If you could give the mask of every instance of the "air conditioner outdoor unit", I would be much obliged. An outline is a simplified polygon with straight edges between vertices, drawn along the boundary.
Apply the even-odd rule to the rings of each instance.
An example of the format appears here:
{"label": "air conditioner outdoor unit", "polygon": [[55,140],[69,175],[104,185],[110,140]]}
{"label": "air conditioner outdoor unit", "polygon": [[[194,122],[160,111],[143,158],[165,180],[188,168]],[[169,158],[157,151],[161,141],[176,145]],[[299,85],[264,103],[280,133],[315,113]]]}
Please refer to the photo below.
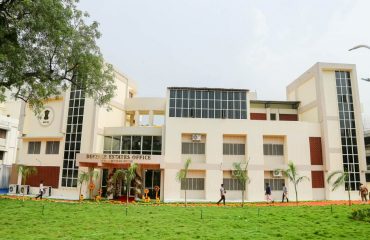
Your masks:
{"label": "air conditioner outdoor unit", "polygon": [[23,194],[28,195],[30,190],[30,186],[28,185],[20,185],[19,190],[19,194]]}
{"label": "air conditioner outdoor unit", "polygon": [[51,196],[51,192],[52,188],[51,186],[44,186],[43,189],[44,189],[43,196],[46,197],[50,197]]}
{"label": "air conditioner outdoor unit", "polygon": [[273,177],[282,177],[282,171],[280,170],[273,170]]}
{"label": "air conditioner outdoor unit", "polygon": [[201,134],[193,134],[192,137],[192,141],[201,141]]}
{"label": "air conditioner outdoor unit", "polygon": [[9,193],[12,194],[17,194],[18,192],[19,185],[15,184],[10,184],[9,187]]}

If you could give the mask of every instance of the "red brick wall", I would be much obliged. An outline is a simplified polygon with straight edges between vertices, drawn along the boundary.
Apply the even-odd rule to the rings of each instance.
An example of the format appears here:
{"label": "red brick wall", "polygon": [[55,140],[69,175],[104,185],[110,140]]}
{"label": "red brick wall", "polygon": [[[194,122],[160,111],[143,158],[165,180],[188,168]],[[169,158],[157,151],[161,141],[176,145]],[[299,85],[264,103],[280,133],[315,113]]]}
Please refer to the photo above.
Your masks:
{"label": "red brick wall", "polygon": [[323,171],[313,171],[312,170],[311,175],[312,188],[323,188],[325,187],[324,180],[324,175]]}
{"label": "red brick wall", "polygon": [[298,115],[296,114],[279,114],[279,120],[282,121],[298,121]]}
{"label": "red brick wall", "polygon": [[266,113],[250,113],[250,116],[251,120],[266,120],[267,118]]}
{"label": "red brick wall", "polygon": [[310,147],[310,151],[311,165],[323,165],[322,152],[321,137],[310,137],[309,140]]}
{"label": "red brick wall", "polygon": [[39,166],[35,168],[37,168],[37,174],[28,177],[25,185],[29,185],[34,187],[38,187],[40,183],[41,179],[43,181],[43,185],[46,186],[50,186],[54,188],[58,188],[59,180],[60,169],[59,167]]}

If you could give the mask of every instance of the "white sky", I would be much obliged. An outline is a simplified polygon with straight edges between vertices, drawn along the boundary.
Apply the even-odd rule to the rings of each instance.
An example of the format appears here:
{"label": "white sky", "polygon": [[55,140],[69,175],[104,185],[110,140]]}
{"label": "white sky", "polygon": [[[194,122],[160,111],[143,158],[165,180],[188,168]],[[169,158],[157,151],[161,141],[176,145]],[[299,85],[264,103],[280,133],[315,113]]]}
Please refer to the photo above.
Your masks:
{"label": "white sky", "polygon": [[[285,100],[285,87],[316,62],[329,62],[352,63],[357,65],[358,79],[370,77],[370,50],[362,48],[349,53],[348,49],[359,44],[370,44],[370,0],[311,0],[307,1],[279,0],[261,0],[257,1],[241,0],[102,0],[80,0],[79,8],[90,13],[91,19],[99,22],[102,36],[98,43],[106,60],[111,63],[122,72],[137,82],[138,86],[139,96],[152,97],[163,97],[167,86],[219,87],[232,88],[246,88],[257,92],[259,99],[274,100]],[[365,112],[370,122],[370,83],[359,80],[360,96]]]}

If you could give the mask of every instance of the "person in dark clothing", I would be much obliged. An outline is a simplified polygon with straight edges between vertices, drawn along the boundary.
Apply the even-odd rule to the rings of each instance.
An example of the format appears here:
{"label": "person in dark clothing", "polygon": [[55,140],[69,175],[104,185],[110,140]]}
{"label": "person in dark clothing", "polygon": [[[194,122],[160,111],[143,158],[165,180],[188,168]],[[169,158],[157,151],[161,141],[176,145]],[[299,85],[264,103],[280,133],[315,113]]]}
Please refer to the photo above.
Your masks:
{"label": "person in dark clothing", "polygon": [[288,190],[284,183],[282,184],[283,188],[282,202],[284,202],[284,199],[288,200],[286,201],[289,202],[288,197]]}
{"label": "person in dark clothing", "polygon": [[225,198],[226,192],[223,186],[223,184],[221,184],[220,193],[221,197],[219,201],[217,202],[218,206],[220,202],[223,201],[224,206],[225,204]]}
{"label": "person in dark clothing", "polygon": [[268,183],[266,183],[265,193],[267,202],[274,202],[272,199],[271,193],[271,189]]}

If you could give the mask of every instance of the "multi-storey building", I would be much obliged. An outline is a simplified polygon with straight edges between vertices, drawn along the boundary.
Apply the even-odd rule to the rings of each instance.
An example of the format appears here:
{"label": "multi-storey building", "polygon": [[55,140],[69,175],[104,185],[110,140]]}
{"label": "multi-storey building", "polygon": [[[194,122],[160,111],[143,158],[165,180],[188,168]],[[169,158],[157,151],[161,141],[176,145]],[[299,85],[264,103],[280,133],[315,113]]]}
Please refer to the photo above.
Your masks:
{"label": "multi-storey building", "polygon": [[[133,163],[138,163],[137,176],[132,182],[130,196],[140,195],[147,188],[152,198],[159,186],[159,197],[165,201],[180,201],[184,199],[184,190],[187,189],[187,199],[194,201],[214,201],[219,199],[219,187],[222,182],[227,190],[227,199],[237,201],[242,198],[242,186],[233,176],[234,162],[248,162],[248,174],[251,182],[246,186],[245,197],[248,201],[264,201],[264,183],[270,183],[275,198],[281,198],[283,182],[293,194],[293,185],[277,169],[285,169],[289,161],[295,162],[299,175],[309,177],[310,181],[302,182],[299,186],[299,200],[346,199],[345,187],[356,192],[360,182],[365,182],[366,163],[364,141],[355,66],[350,64],[317,63],[287,87],[287,101],[257,100],[256,94],[245,89],[169,87],[165,98],[137,98],[134,83],[116,72],[117,93],[110,103],[111,111],[97,106],[78,89],[74,89],[55,99],[50,99],[41,117],[37,119],[28,108],[25,114],[19,164],[34,165],[39,169],[38,174],[29,178],[28,184],[36,187],[41,179],[45,185],[53,186],[53,196],[78,198],[77,181],[79,173],[90,168],[100,173],[95,182],[95,195],[101,188],[103,196],[126,195],[124,187],[111,179],[116,169],[127,168]],[[334,170],[345,170],[351,173],[346,186],[332,193],[326,179],[327,175]],[[180,182],[175,177],[189,157],[191,161],[187,179]]]}
{"label": "multi-storey building", "polygon": [[364,137],[365,142],[366,160],[366,170],[365,177],[369,190],[370,188],[370,130],[365,130]]}
{"label": "multi-storey building", "polygon": [[9,184],[9,180],[11,172],[12,166],[16,162],[16,158],[18,138],[18,119],[14,118],[13,112],[15,113],[16,108],[13,106],[9,112],[6,104],[0,104],[0,189],[7,189]]}

